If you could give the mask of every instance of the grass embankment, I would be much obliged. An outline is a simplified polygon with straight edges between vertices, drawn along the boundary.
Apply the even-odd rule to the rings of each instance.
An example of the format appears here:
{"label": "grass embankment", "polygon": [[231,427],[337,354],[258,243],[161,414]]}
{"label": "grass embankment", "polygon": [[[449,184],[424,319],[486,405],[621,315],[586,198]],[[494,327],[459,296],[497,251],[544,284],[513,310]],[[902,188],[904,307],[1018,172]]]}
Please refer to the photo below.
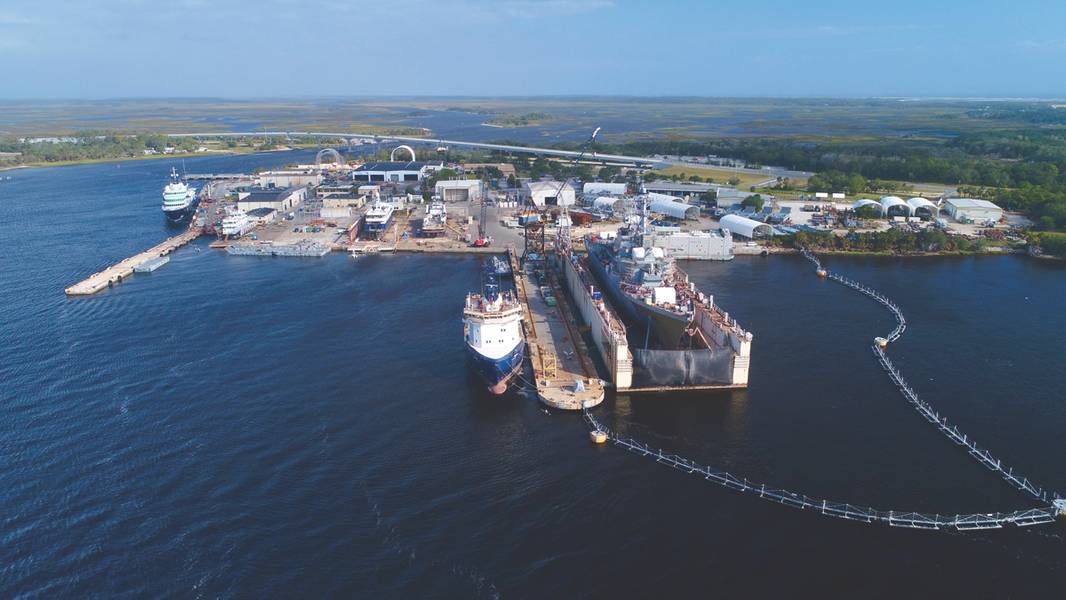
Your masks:
{"label": "grass embankment", "polygon": [[[727,184],[729,180],[735,177],[739,179],[738,188],[746,189],[753,185],[764,182],[772,178],[768,175],[762,174],[754,174],[722,167],[716,167],[685,164],[687,165],[676,165],[653,171],[661,177],[668,178],[676,175],[687,181],[689,177],[694,175],[705,179],[709,177],[713,179],[715,183]],[[802,184],[806,180],[801,180],[795,183]]]}

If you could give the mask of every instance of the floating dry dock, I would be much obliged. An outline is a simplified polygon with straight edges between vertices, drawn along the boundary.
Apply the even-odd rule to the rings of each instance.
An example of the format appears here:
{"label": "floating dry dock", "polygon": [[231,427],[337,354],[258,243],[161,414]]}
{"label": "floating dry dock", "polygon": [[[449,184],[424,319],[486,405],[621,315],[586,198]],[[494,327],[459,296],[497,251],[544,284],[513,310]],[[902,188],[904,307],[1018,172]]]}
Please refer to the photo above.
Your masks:
{"label": "floating dry dock", "polygon": [[554,278],[550,276],[544,290],[553,293],[554,306],[550,305],[544,294],[537,286],[533,277],[521,268],[515,252],[512,248],[508,253],[519,298],[524,310],[523,330],[533,370],[538,397],[544,404],[558,409],[577,410],[598,405],[605,398],[605,387],[589,358],[589,352],[581,338],[569,300]]}
{"label": "floating dry dock", "polygon": [[137,268],[162,256],[168,255],[175,250],[198,238],[202,233],[202,228],[194,223],[186,231],[163,242],[145,251],[128,258],[102,271],[95,273],[79,283],[66,288],[65,293],[69,296],[91,295],[121,282],[132,275]]}

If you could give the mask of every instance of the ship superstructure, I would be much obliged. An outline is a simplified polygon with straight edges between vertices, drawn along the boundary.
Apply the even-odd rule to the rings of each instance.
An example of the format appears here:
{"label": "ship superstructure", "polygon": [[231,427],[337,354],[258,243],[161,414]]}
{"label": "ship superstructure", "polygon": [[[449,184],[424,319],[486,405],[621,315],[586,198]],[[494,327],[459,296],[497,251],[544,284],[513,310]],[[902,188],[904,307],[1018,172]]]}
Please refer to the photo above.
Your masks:
{"label": "ship superstructure", "polygon": [[431,237],[439,236],[444,234],[446,230],[447,216],[447,209],[445,203],[439,200],[434,200],[428,207],[422,225],[422,232],[424,236]]}
{"label": "ship superstructure", "polygon": [[486,384],[490,392],[497,395],[505,392],[510,381],[522,368],[525,351],[525,343],[521,327],[523,312],[517,297],[510,291],[501,291],[495,274],[488,268],[483,275],[482,293],[467,294],[463,313],[464,323],[464,338],[467,354],[473,368]]}
{"label": "ship superstructure", "polygon": [[646,235],[623,229],[613,240],[590,238],[586,241],[589,253],[589,266],[601,283],[628,326],[627,332],[634,357],[634,377],[643,385],[684,385],[720,383],[738,385],[747,383],[750,352],[753,336],[714,303],[713,297],[702,292],[690,281],[688,276],[662,248],[645,246]]}
{"label": "ship superstructure", "polygon": [[196,203],[196,190],[185,182],[173,167],[170,176],[170,181],[163,190],[163,196],[162,209],[167,218],[173,221],[180,221],[190,216],[194,211]]}
{"label": "ship superstructure", "polygon": [[379,200],[373,203],[368,209],[363,218],[363,231],[369,237],[376,239],[380,239],[388,229],[395,209],[393,205]]}
{"label": "ship superstructure", "polygon": [[233,208],[227,211],[226,215],[223,217],[220,230],[223,237],[231,239],[240,237],[253,229],[256,223],[254,219],[241,210]]}

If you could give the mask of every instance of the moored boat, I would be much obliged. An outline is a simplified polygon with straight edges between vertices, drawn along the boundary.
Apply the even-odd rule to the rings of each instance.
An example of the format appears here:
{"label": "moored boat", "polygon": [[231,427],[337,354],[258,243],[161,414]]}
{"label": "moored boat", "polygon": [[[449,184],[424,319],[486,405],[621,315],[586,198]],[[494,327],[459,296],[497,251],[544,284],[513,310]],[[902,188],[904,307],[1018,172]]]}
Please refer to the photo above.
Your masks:
{"label": "moored boat", "polygon": [[177,222],[186,219],[194,213],[197,202],[196,190],[185,182],[173,167],[169,183],[164,187],[163,195],[162,210],[169,220]]}
{"label": "moored boat", "polygon": [[522,368],[525,351],[525,341],[521,330],[522,310],[520,303],[512,292],[501,292],[494,273],[486,269],[481,293],[472,293],[467,295],[463,313],[464,319],[464,338],[467,355],[474,370],[486,384],[490,392],[498,395],[505,392],[509,383]]}

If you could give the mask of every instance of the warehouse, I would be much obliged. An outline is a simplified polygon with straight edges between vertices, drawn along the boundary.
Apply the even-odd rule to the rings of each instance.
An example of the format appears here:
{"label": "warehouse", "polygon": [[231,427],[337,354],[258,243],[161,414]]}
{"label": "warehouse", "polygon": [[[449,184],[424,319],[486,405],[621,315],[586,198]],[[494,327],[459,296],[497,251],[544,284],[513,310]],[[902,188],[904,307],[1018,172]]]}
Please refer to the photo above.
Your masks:
{"label": "warehouse", "polygon": [[280,188],[252,188],[238,194],[238,207],[246,212],[261,208],[273,209],[279,212],[288,212],[306,198],[308,191],[308,187]]}
{"label": "warehouse", "polygon": [[627,192],[628,184],[624,183],[614,183],[590,182],[584,184],[582,190],[584,197],[589,198],[595,196],[624,196]]}
{"label": "warehouse", "polygon": [[717,186],[707,183],[687,182],[655,181],[653,182],[648,182],[643,185],[645,191],[649,193],[655,193],[679,197],[698,197],[705,193],[715,190]]}
{"label": "warehouse", "polygon": [[985,200],[962,198],[945,199],[944,209],[951,217],[960,222],[974,222],[999,221],[1004,216],[1004,211],[993,203]]}
{"label": "warehouse", "polygon": [[768,237],[773,235],[773,230],[771,226],[767,224],[737,215],[730,214],[722,217],[720,221],[721,229],[726,230],[735,235],[738,235],[750,239],[754,239],[758,237]]}
{"label": "warehouse", "polygon": [[523,183],[523,197],[537,207],[550,206],[571,206],[575,204],[576,191],[567,183],[552,181],[531,181]]}
{"label": "warehouse", "polygon": [[390,161],[372,162],[359,166],[353,173],[353,179],[357,181],[378,182],[412,182],[421,181],[432,167],[428,163],[413,161],[404,162]]}
{"label": "warehouse", "polygon": [[435,186],[434,192],[438,196],[445,202],[464,202],[469,201],[480,202],[483,195],[483,185],[481,179],[466,180],[458,180],[438,181]]}
{"label": "warehouse", "polygon": [[300,170],[282,170],[266,171],[258,175],[256,183],[259,187],[266,188],[277,188],[282,189],[305,186],[318,186],[322,181],[322,176],[320,172],[309,169],[302,169]]}

